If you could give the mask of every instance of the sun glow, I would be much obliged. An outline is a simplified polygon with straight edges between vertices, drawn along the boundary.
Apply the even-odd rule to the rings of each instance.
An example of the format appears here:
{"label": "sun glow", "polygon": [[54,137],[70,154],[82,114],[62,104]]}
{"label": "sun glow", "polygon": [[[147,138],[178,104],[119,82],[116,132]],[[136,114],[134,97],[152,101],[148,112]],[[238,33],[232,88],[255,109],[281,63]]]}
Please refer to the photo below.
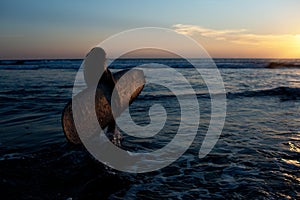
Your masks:
{"label": "sun glow", "polygon": [[298,46],[299,52],[300,50],[300,35],[297,35],[295,36],[296,40],[296,45]]}
{"label": "sun glow", "polygon": [[299,58],[300,56],[300,36],[299,34],[294,36],[294,40],[292,41],[293,43],[291,51],[292,49],[294,56],[294,58]]}
{"label": "sun glow", "polygon": [[175,24],[173,27],[176,32],[183,34],[188,35],[196,39],[201,44],[210,52],[214,54],[219,50],[224,56],[224,52],[228,52],[229,48],[233,54],[227,55],[227,57],[249,57],[292,58],[300,58],[300,34],[274,34],[270,33],[262,34],[255,33],[250,30],[244,29],[216,29],[208,28],[196,25],[180,24]]}

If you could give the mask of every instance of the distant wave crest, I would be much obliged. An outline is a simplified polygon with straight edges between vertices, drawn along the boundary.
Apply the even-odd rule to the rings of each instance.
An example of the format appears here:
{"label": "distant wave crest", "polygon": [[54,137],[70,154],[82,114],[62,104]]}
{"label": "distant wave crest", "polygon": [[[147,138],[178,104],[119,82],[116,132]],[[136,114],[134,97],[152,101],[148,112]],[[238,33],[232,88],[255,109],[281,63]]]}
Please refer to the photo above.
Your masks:
{"label": "distant wave crest", "polygon": [[[252,90],[240,92],[227,92],[226,95],[228,99],[238,98],[257,97],[272,97],[270,96],[278,97],[282,100],[300,100],[300,88],[282,87],[277,87],[275,88],[259,90]],[[157,100],[169,98],[175,98],[177,97],[171,94],[163,94],[155,95],[147,94],[145,95],[141,95],[137,98],[143,100]],[[205,99],[210,98],[210,94],[202,92],[203,93],[198,93],[196,94],[198,98]],[[180,95],[187,97],[194,94],[184,93]],[[219,94],[215,94],[213,95],[217,95]]]}
{"label": "distant wave crest", "polygon": [[273,96],[277,96],[281,98],[281,100],[296,100],[300,99],[300,88],[282,87],[276,87],[276,88],[261,90],[248,91],[233,93],[227,93],[227,97],[229,98],[242,97],[256,97]]}
{"label": "distant wave crest", "polygon": [[[54,60],[0,60],[0,69],[11,70],[27,70],[50,69],[65,69],[78,70],[82,62],[82,59],[64,59],[58,60],[52,59]],[[218,58],[213,60],[218,68],[237,68],[235,69],[244,68],[267,68],[271,69],[284,68],[300,68],[300,59],[230,59],[228,58],[224,59]],[[109,68],[114,69],[129,69],[134,67],[151,63],[151,64],[155,63],[168,66],[174,68],[194,68],[187,60],[179,58],[173,59],[168,58],[168,59],[159,58],[155,59],[125,59],[123,58],[114,60],[109,66]],[[198,67],[205,68],[211,68],[211,63],[206,59],[190,59],[197,63]],[[157,67],[159,68],[159,64]]]}

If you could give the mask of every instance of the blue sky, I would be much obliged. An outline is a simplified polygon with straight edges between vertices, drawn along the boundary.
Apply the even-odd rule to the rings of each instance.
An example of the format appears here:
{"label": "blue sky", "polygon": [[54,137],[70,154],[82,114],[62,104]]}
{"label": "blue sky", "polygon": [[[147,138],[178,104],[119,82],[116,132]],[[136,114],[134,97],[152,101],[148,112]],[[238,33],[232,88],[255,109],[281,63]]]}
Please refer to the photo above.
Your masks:
{"label": "blue sky", "polygon": [[[101,1],[89,0],[85,1],[73,0],[60,1],[56,0],[48,1],[29,0],[25,1],[19,0],[1,0],[0,5],[0,59],[21,58],[82,58],[94,46],[108,37],[121,31],[133,28],[149,26],[154,26],[174,29],[181,33],[188,34],[204,46],[213,57],[300,57],[300,42],[298,43],[300,32],[300,1],[294,0],[267,0],[263,1],[253,0],[240,1],[236,0],[223,1],[219,0],[209,0],[205,1],[195,0],[188,1],[178,0],[153,0],[145,1],[137,0]],[[223,30],[244,30],[234,32],[234,38],[229,35],[221,35]],[[249,37],[256,38],[254,46],[249,44]],[[290,53],[280,54],[282,49],[288,49]],[[208,35],[202,34],[208,30],[213,34]],[[186,31],[187,28],[194,31]]]}

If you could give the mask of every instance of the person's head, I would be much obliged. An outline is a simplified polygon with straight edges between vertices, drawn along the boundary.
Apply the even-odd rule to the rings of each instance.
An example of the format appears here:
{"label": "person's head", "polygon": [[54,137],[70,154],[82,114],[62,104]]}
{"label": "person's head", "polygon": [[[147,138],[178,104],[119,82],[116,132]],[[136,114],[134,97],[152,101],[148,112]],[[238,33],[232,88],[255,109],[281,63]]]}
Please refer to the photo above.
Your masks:
{"label": "person's head", "polygon": [[100,47],[96,47],[92,49],[87,55],[84,62],[84,78],[86,83],[88,87],[91,86],[92,86],[96,87],[100,79],[102,74],[106,69],[106,55],[105,51],[101,48]]}

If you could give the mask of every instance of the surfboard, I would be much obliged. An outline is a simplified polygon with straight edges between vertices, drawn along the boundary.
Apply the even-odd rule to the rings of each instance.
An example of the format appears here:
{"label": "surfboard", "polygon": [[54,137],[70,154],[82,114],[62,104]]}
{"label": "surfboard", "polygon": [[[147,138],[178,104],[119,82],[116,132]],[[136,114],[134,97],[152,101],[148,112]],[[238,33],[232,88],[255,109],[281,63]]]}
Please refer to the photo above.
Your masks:
{"label": "surfboard", "polygon": [[[97,131],[94,126],[90,126],[88,122],[90,122],[94,115],[90,114],[92,109],[91,106],[91,98],[95,97],[95,110],[98,122],[102,129],[106,128],[113,120],[115,120],[112,112],[110,103],[105,94],[105,84],[102,84],[102,87],[97,88],[94,95],[89,95],[91,91],[87,88],[79,93],[71,100],[67,103],[63,110],[62,115],[62,123],[63,131],[68,141],[74,144],[80,144],[82,143],[78,134],[74,123],[72,107],[72,101],[76,101],[81,102],[76,105],[80,105],[76,112],[85,113],[85,115],[82,122],[79,124],[87,134]],[[117,83],[120,79],[122,81],[115,86],[118,94],[118,100],[113,103],[117,104],[119,113],[115,113],[115,117],[119,115],[128,107],[128,101],[129,105],[136,99],[142,90],[145,83],[145,79],[143,71],[136,69],[131,70],[123,70],[112,75]]]}

